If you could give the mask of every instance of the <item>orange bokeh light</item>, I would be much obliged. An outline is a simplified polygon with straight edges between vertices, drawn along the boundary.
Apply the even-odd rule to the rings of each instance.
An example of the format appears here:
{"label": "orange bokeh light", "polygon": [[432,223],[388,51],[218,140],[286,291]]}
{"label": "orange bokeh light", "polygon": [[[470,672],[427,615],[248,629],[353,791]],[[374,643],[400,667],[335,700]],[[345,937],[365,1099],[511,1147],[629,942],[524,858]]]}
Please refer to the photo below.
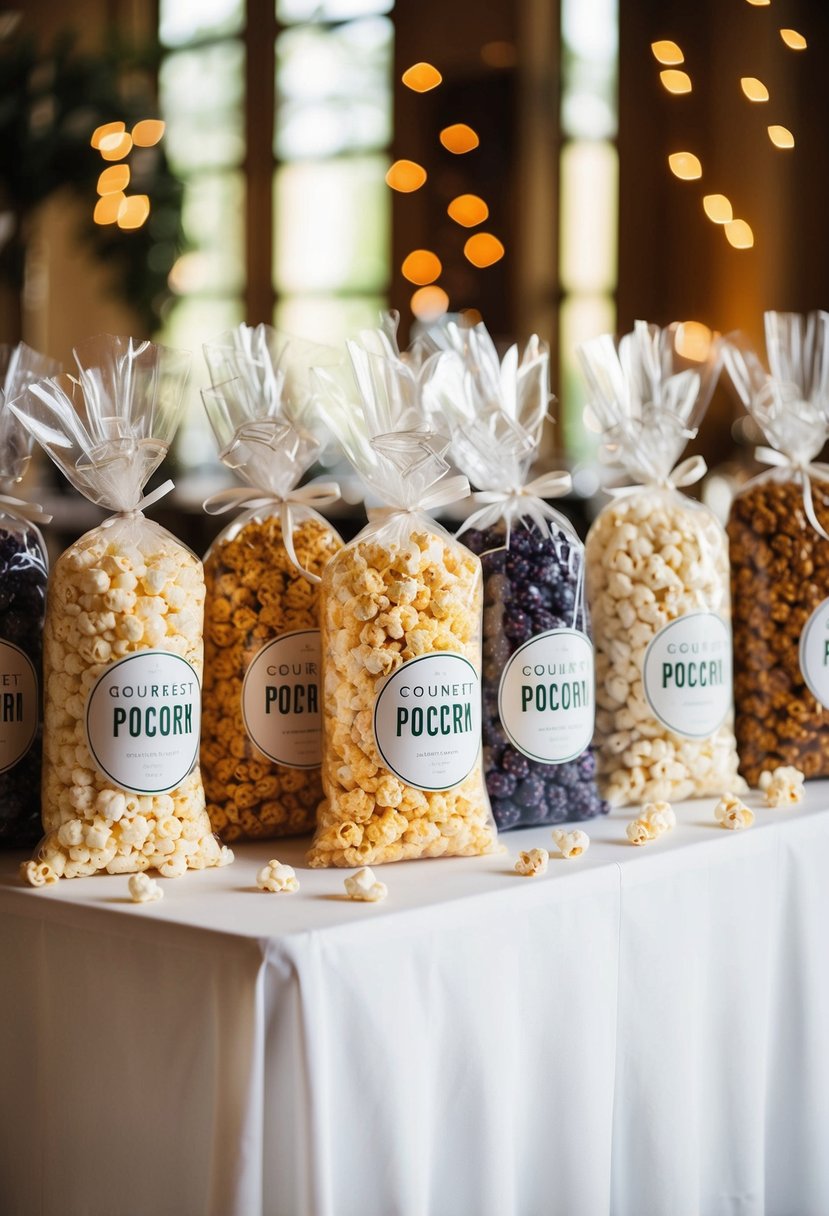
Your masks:
{"label": "orange bokeh light", "polygon": [[427,172],[422,166],[411,160],[402,159],[393,163],[386,174],[385,180],[389,187],[399,192],[408,193],[419,189],[427,179]]}
{"label": "orange bokeh light", "polygon": [[420,287],[411,297],[410,306],[415,316],[424,321],[433,321],[444,315],[448,311],[449,299],[447,294],[441,287],[434,285]]}
{"label": "orange bokeh light", "polygon": [[411,252],[402,263],[401,270],[404,277],[412,283],[421,286],[432,283],[441,275],[442,267],[440,259],[431,251],[424,249],[418,249]]}
{"label": "orange bokeh light", "polygon": [[118,218],[119,209],[124,200],[123,192],[106,193],[97,202],[93,214],[94,223],[101,225],[114,224]]}
{"label": "orange bokeh light", "polygon": [[469,238],[464,245],[464,254],[471,263],[479,268],[485,268],[499,261],[505,255],[505,249],[501,241],[490,233],[477,233]]}
{"label": "orange bokeh light", "polygon": [[455,154],[464,154],[478,147],[480,142],[478,135],[471,127],[463,123],[458,123],[443,129],[440,133],[440,142],[447,150]]}
{"label": "orange bokeh light", "polygon": [[102,171],[99,177],[97,185],[97,191],[99,195],[104,195],[124,191],[130,180],[130,168],[126,165],[114,165]]}
{"label": "orange bokeh light", "polygon": [[136,147],[148,147],[156,145],[164,135],[166,125],[163,121],[155,119],[145,119],[136,123],[132,129],[132,140]]}
{"label": "orange bokeh light", "polygon": [[115,133],[104,135],[99,142],[98,149],[102,158],[108,161],[118,161],[127,156],[132,149],[133,143],[130,135],[124,132],[120,134]]}
{"label": "orange bokeh light", "polygon": [[122,134],[125,130],[125,123],[120,121],[115,121],[97,127],[93,132],[90,141],[91,146],[96,149],[100,147],[101,139],[107,136],[115,134]]}
{"label": "orange bokeh light", "polygon": [[148,217],[150,212],[150,205],[148,195],[132,195],[124,198],[119,207],[117,221],[119,227],[126,230],[136,229],[141,227]]}
{"label": "orange bokeh light", "polygon": [[440,85],[442,81],[442,77],[440,73],[433,65],[426,62],[420,62],[413,65],[404,72],[401,78],[404,85],[416,92],[421,93],[429,91]]}
{"label": "orange bokeh light", "polygon": [[489,209],[485,201],[475,194],[464,194],[453,199],[448,206],[447,212],[451,219],[463,227],[472,227],[485,221],[489,215]]}

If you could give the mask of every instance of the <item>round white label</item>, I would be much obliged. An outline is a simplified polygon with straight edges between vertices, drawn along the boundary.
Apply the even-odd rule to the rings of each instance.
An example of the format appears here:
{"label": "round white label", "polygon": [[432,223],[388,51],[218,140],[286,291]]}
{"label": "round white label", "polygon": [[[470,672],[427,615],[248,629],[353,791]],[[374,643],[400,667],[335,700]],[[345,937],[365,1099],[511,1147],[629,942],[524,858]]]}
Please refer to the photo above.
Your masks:
{"label": "round white label", "polygon": [[724,721],[732,706],[732,653],[730,629],[725,621],[715,613],[701,612],[682,616],[661,629],[647,647],[643,665],[643,686],[648,703],[658,720],[674,733],[687,738],[702,738],[712,735]]}
{"label": "round white label", "polygon": [[799,665],[806,685],[819,702],[825,707],[829,708],[829,598],[821,602],[808,619],[801,635],[799,647]]}
{"label": "round white label", "polygon": [[198,677],[191,665],[180,656],[159,650],[147,650],[126,657],[108,666],[89,693],[85,718],[87,742],[98,769],[121,789],[138,794],[162,794],[177,789],[197,763],[200,735],[201,695]]}
{"label": "round white label", "polygon": [[481,701],[479,673],[464,656],[445,652],[421,656],[407,661],[386,680],[375,701],[374,714],[374,731],[378,749],[387,767],[408,786],[427,791],[444,791],[455,787],[464,781],[476,764],[481,742]]}
{"label": "round white label", "polygon": [[268,759],[284,766],[302,769],[316,768],[321,764],[320,665],[321,647],[319,630],[304,630],[287,633],[265,645],[250,663],[242,686],[242,712],[246,730],[254,746]]}
{"label": "round white label", "polygon": [[39,717],[39,704],[37,676],[32,662],[22,650],[12,643],[0,640],[0,773],[5,772],[16,765],[30,749],[36,735]]}
{"label": "round white label", "polygon": [[499,686],[498,704],[501,723],[513,746],[532,759],[549,764],[565,763],[581,755],[591,742],[594,728],[594,661],[592,644],[584,633],[571,629],[556,629],[535,636],[516,650],[506,663]]}

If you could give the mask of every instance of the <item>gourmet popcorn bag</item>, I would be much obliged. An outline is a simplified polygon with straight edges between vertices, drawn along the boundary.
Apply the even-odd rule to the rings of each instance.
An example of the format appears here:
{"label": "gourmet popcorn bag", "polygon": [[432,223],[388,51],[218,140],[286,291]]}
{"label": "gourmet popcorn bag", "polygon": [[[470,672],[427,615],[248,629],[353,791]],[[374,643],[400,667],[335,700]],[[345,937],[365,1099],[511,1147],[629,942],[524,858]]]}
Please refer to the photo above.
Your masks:
{"label": "gourmet popcorn bag", "polygon": [[579,351],[589,387],[589,402],[601,427],[607,456],[637,483],[616,491],[591,528],[586,545],[588,595],[595,638],[597,695],[596,736],[602,792],[613,805],[670,800],[741,790],[733,730],[731,646],[727,541],[712,512],[678,491],[702,478],[706,468],[700,456],[675,464],[702,416],[716,380],[717,363],[713,349],[704,363],[681,360],[682,330],[676,324],[662,330],[638,321],[633,332],[622,338],[617,347],[608,335],[583,344]]}
{"label": "gourmet popcorn bag", "polygon": [[324,567],[343,542],[315,508],[338,500],[337,483],[296,484],[318,455],[321,445],[308,428],[312,403],[308,377],[311,361],[323,349],[281,336],[267,326],[241,327],[204,347],[214,387],[202,394],[224,463],[248,483],[249,487],[222,491],[204,504],[211,513],[245,505],[247,509],[216,538],[206,557],[205,655],[201,763],[211,822],[223,840],[272,837],[312,830],[322,791],[320,772],[322,741],[320,682],[319,581]]}
{"label": "gourmet popcorn bag", "polygon": [[198,765],[204,583],[200,561],[165,530],[145,518],[142,511],[173,486],[170,482],[143,498],[144,485],[165,456],[178,422],[190,356],[150,344],[106,335],[75,350],[78,374],[39,381],[11,408],[71,482],[88,499],[117,513],[69,547],[58,560],[50,577],[44,633],[44,679],[45,691],[42,814],[45,835],[35,860],[23,866],[24,877],[33,885],[97,872],[126,873],[155,868],[166,878],[233,860],[211,832]]}
{"label": "gourmet popcorn bag", "polygon": [[754,787],[764,770],[793,764],[809,778],[829,775],[829,468],[814,462],[829,436],[829,314],[819,311],[806,316],[771,312],[765,313],[765,332],[770,374],[756,355],[739,337],[725,342],[726,367],[745,406],[772,447],[757,449],[757,459],[773,467],[748,483],[734,499],[727,528],[730,541],[734,642],[736,733],[742,773]]}
{"label": "gourmet popcorn bag", "polygon": [[426,361],[419,371],[404,362],[389,336],[378,332],[363,339],[368,347],[348,344],[363,404],[357,404],[332,376],[321,373],[322,413],[370,492],[387,505],[370,513],[369,525],[328,563],[322,581],[323,708],[324,732],[323,786],[325,793],[309,858],[311,866],[361,866],[410,858],[481,854],[493,849],[496,837],[480,767],[482,579],[480,561],[424,512],[466,495],[466,478],[446,475],[448,439],[433,432],[427,424],[422,391],[445,353]]}
{"label": "gourmet popcorn bag", "polygon": [[15,348],[0,345],[0,556],[0,846],[15,848],[35,845],[41,834],[39,789],[41,772],[41,699],[42,635],[47,579],[47,552],[37,524],[50,522],[38,506],[20,499],[12,493],[30,463],[31,439],[8,406],[32,381],[59,372],[59,365],[20,342]]}
{"label": "gourmet popcorn bag", "polygon": [[544,500],[568,493],[571,482],[568,473],[551,472],[530,480],[529,473],[538,451],[549,402],[549,349],[533,336],[520,357],[514,345],[501,362],[483,324],[468,329],[451,321],[444,328],[446,342],[462,355],[466,369],[462,394],[448,386],[439,403],[452,422],[452,459],[480,492],[475,499],[480,503],[458,534],[481,559],[484,575],[483,652],[484,772],[497,828],[587,819],[609,809],[596,790],[596,764],[591,745],[595,721],[593,648],[589,632],[584,581],[584,547],[567,519]]}

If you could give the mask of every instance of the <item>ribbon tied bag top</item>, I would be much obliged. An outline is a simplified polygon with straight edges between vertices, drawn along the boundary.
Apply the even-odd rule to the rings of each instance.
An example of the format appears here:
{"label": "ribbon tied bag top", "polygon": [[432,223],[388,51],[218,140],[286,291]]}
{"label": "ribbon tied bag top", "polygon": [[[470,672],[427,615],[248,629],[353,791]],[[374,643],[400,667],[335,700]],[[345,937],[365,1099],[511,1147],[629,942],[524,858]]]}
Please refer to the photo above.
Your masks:
{"label": "ribbon tied bag top", "polygon": [[742,487],[733,501],[727,528],[730,542],[734,635],[736,731],[742,773],[753,786],[765,769],[793,765],[810,778],[829,775],[829,482],[829,466],[816,461],[829,436],[829,313],[815,312],[807,315],[767,312],[764,317],[768,369],[742,335],[731,335],[724,343],[724,362],[740,399],[769,443],[754,452],[759,463],[772,466]]}
{"label": "ribbon tied bag top", "polygon": [[181,415],[190,356],[132,338],[103,335],[75,349],[76,373],[38,381],[13,403],[12,410],[80,493],[116,513],[67,548],[50,574],[44,637],[44,682],[45,690],[42,812],[44,835],[34,860],[23,866],[23,877],[33,885],[99,872],[130,873],[154,869],[167,878],[233,860],[211,831],[198,764],[200,730],[204,583],[201,561],[164,529],[146,518],[142,511],[173,487],[170,481],[145,496],[145,485],[167,454]]}
{"label": "ribbon tied bag top", "polygon": [[279,334],[268,326],[240,326],[204,347],[213,386],[202,395],[223,464],[248,484],[220,491],[203,504],[209,513],[243,510],[216,538],[206,556],[205,674],[201,759],[211,821],[224,841],[272,837],[311,831],[322,792],[320,772],[322,740],[319,584],[324,567],[343,544],[337,532],[319,512],[339,500],[339,485],[329,480],[298,484],[321,451],[322,439],[316,418],[312,366],[342,362],[336,352]]}
{"label": "ribbon tied bag top", "polygon": [[601,790],[613,805],[685,799],[745,788],[737,774],[737,755],[733,730],[732,665],[727,541],[723,530],[709,509],[679,491],[699,481],[706,471],[701,456],[679,461],[687,441],[694,436],[717,379],[719,364],[716,340],[704,359],[685,359],[682,325],[658,328],[638,321],[633,331],[617,341],[607,334],[579,347],[591,409],[602,431],[602,460],[619,467],[631,483],[611,490],[611,499],[593,523],[586,544],[588,598],[596,643],[596,738]]}
{"label": "ribbon tied bag top", "polygon": [[59,372],[59,365],[20,342],[16,347],[0,346],[0,677],[0,847],[23,848],[35,846],[41,834],[40,818],[42,641],[48,566],[46,546],[37,525],[51,521],[38,505],[21,497],[18,487],[30,463],[32,440],[9,406],[34,380]]}
{"label": "ribbon tied bag top", "polygon": [[571,479],[568,472],[552,470],[531,477],[530,471],[538,455],[550,401],[548,347],[533,335],[520,354],[514,345],[501,360],[483,323],[470,328],[450,319],[426,332],[425,343],[457,352],[463,362],[463,384],[439,380],[430,387],[430,398],[436,411],[450,420],[453,460],[476,488],[472,511],[457,534],[482,560],[484,576],[483,654],[483,757],[487,786],[496,823],[499,829],[586,819],[609,810],[596,789],[596,761],[591,747],[595,720],[594,662],[584,583],[584,548],[567,517],[548,501],[570,493]]}
{"label": "ribbon tied bag top", "polygon": [[481,854],[494,849],[496,837],[481,769],[481,636],[482,580],[480,560],[425,513],[469,494],[467,478],[451,472],[445,457],[450,439],[431,424],[425,396],[442,363],[457,358],[446,351],[422,360],[398,351],[391,318],[383,329],[367,332],[349,346],[354,383],[320,369],[320,412],[378,506],[369,506],[369,524],[327,565],[322,582],[323,715],[324,719],[323,785],[325,796],[309,858],[311,866],[362,866],[411,858]]}

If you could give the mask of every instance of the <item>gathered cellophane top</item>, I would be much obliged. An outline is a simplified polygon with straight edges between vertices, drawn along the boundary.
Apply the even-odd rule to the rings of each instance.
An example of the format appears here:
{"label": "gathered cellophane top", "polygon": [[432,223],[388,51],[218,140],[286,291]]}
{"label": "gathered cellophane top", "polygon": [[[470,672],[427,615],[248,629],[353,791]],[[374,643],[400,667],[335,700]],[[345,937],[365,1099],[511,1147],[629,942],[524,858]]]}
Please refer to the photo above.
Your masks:
{"label": "gathered cellophane top", "polygon": [[[700,478],[706,469],[699,457],[677,463],[688,440],[694,436],[716,382],[719,366],[717,342],[697,360],[684,357],[683,326],[658,327],[638,321],[633,332],[616,341],[608,334],[580,346],[579,352],[589,389],[589,407],[600,428],[605,462],[619,467],[634,484],[616,489],[590,529],[586,544],[588,598],[596,647],[596,738],[601,790],[612,804],[640,803],[711,795],[743,787],[738,777],[730,688],[729,587],[728,550],[724,530],[708,508],[679,491]],[[666,628],[683,621],[692,640],[676,641],[692,659],[707,648],[706,630],[716,630],[718,699],[693,733],[685,732],[682,692],[671,711],[656,708],[646,674],[646,657],[667,639]]]}
{"label": "gathered cellophane top", "polygon": [[[307,832],[314,826],[316,809],[322,797],[319,712],[308,708],[308,695],[301,689],[291,738],[260,733],[254,702],[255,674],[268,655],[278,656],[280,668],[298,676],[319,630],[319,577],[342,543],[337,531],[315,508],[312,486],[304,503],[295,490],[324,446],[315,417],[312,366],[336,365],[336,355],[327,348],[282,335],[269,326],[239,326],[204,347],[213,384],[202,394],[223,463],[251,488],[249,495],[237,491],[237,502],[245,508],[220,533],[206,554],[205,675],[202,727],[202,769],[211,820],[223,841],[264,838]],[[334,502],[338,488],[331,485],[320,501]]]}
{"label": "gathered cellophane top", "polygon": [[[153,868],[167,878],[233,860],[213,834],[206,812],[197,752],[199,690],[202,676],[204,583],[201,561],[162,527],[143,516],[146,483],[166,455],[181,415],[190,356],[132,338],[104,335],[75,349],[75,372],[34,383],[13,406],[19,418],[71,482],[88,499],[117,513],[74,543],[60,556],[51,573],[44,634],[44,751],[42,793],[43,839],[34,860],[24,866],[24,877],[33,885],[100,872],[131,873]],[[134,749],[145,747],[151,734],[163,752],[168,734],[182,740],[171,761],[159,761],[166,777],[132,778]],[[93,695],[99,690],[109,737],[105,760],[91,731]],[[157,678],[158,698],[147,705]]]}
{"label": "gathered cellophane top", "polygon": [[[440,362],[457,357],[448,352],[406,359],[397,348],[392,318],[383,327],[349,344],[354,382],[320,371],[320,415],[339,441],[370,495],[368,526],[327,565],[322,581],[323,705],[324,730],[323,801],[309,858],[311,866],[354,866],[414,858],[486,853],[495,846],[495,833],[479,761],[482,579],[480,561],[426,512],[469,493],[466,479],[452,474],[445,456],[450,439],[433,426],[425,398]],[[465,759],[451,761],[452,780],[442,787],[428,747],[412,770],[383,751],[380,705],[391,700],[410,662],[426,673],[446,667],[458,673],[465,703],[442,708],[447,723],[457,713]],[[418,704],[400,703],[398,721],[411,719],[437,712],[445,677],[411,678]]]}
{"label": "gathered cellophane top", "polygon": [[741,402],[762,431],[769,448],[757,450],[758,460],[772,466],[741,487],[733,501],[727,526],[731,555],[736,713],[735,724],[742,774],[755,785],[764,770],[793,765],[810,778],[829,775],[829,689],[823,687],[824,658],[819,645],[829,582],[829,467],[816,461],[829,436],[829,314],[820,311],[806,315],[770,312],[764,318],[768,367],[742,335],[730,335],[724,344],[725,363]]}

